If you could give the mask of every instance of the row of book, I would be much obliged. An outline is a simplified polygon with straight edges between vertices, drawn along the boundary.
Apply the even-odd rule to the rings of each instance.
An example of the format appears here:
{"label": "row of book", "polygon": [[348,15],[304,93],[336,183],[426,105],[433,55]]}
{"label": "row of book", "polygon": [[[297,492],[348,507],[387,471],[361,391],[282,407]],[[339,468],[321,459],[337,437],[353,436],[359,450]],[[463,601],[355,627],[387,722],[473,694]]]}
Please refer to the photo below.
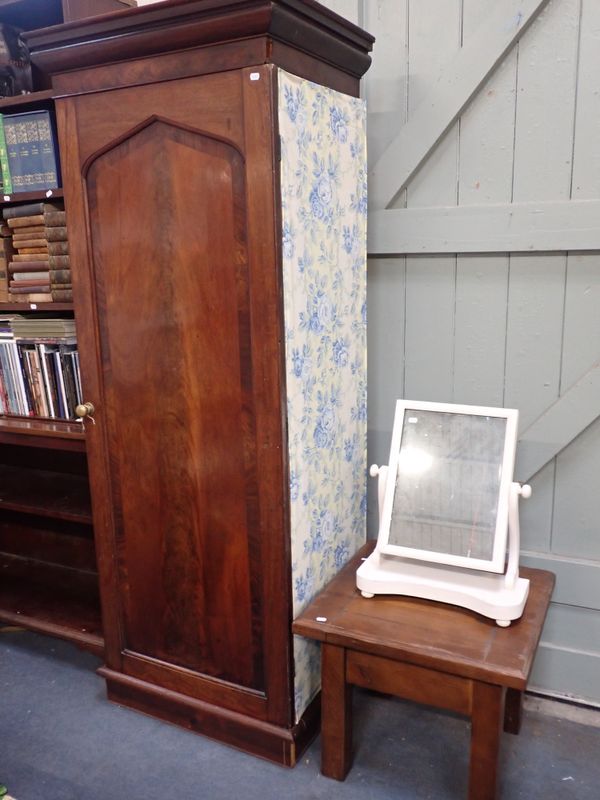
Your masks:
{"label": "row of book", "polygon": [[66,215],[62,201],[29,203],[3,208],[3,223],[0,227],[0,301],[21,302],[72,302],[72,290]]}
{"label": "row of book", "polygon": [[3,195],[11,195],[26,192],[46,191],[60,186],[60,169],[54,117],[50,110],[38,110],[34,111],[4,115],[0,114],[0,165]]}
{"label": "row of book", "polygon": [[0,413],[7,415],[35,416],[70,420],[75,419],[75,408],[82,400],[79,359],[75,335],[74,320],[57,317],[24,317],[20,315],[0,316]]}

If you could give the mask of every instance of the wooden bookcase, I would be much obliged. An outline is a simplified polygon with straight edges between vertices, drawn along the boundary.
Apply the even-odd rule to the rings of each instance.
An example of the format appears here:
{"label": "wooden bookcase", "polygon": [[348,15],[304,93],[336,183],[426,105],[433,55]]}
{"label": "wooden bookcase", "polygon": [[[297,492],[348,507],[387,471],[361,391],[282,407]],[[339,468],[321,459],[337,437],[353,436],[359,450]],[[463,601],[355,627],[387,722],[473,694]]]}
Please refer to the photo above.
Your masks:
{"label": "wooden bookcase", "polygon": [[[0,420],[0,621],[65,638],[101,654],[104,647],[103,641],[84,427],[67,421],[3,416]],[[44,27],[130,7],[130,3],[116,0],[0,0],[0,21],[22,29]],[[34,67],[32,93],[0,99],[0,114],[53,107],[53,93],[49,74]],[[27,192],[1,197],[2,207],[47,199],[45,192]],[[38,303],[33,313],[49,311],[73,315],[73,303]],[[33,312],[28,304],[0,302],[0,312]],[[63,198],[62,188],[52,191],[52,199]]]}
{"label": "wooden bookcase", "polygon": [[[95,424],[85,423],[85,439],[102,611],[106,678],[109,698],[281,763],[293,764],[316,730],[318,702],[311,703],[300,720],[295,719],[290,515],[277,101],[278,69],[357,98],[360,78],[369,66],[372,37],[312,0],[168,0],[162,3],[28,33],[26,39],[38,70],[52,76],[62,160],[63,190],[69,217],[74,302],[85,399],[95,405]],[[91,594],[86,583],[77,597],[79,619],[86,618]],[[83,499],[73,480],[71,510]],[[69,597],[54,597],[60,609],[72,609]],[[87,525],[80,516],[63,524]]]}

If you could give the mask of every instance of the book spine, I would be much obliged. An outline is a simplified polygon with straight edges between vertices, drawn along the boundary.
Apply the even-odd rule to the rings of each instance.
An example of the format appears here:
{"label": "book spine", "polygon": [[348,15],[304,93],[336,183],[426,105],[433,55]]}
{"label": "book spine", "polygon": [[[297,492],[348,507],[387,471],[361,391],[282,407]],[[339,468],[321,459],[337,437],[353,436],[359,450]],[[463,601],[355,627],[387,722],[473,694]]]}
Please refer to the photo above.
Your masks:
{"label": "book spine", "polygon": [[44,226],[40,225],[33,225],[15,229],[9,229],[9,233],[12,233],[13,239],[16,237],[18,241],[19,235],[23,238],[26,236],[40,236],[41,238],[45,238],[45,230]]}
{"label": "book spine", "polygon": [[40,254],[31,254],[21,255],[17,254],[13,256],[13,262],[43,262],[47,264],[49,263],[47,254],[44,253]]}
{"label": "book spine", "polygon": [[40,252],[43,248],[47,253],[47,241],[43,238],[28,238],[20,239],[16,237],[12,237],[13,245],[20,253],[26,248],[37,248]]}
{"label": "book spine", "polygon": [[62,227],[66,226],[66,212],[57,210],[48,210],[38,214],[15,216],[6,219],[9,228],[16,230],[33,226]]}
{"label": "book spine", "polygon": [[9,273],[36,272],[48,272],[50,268],[48,261],[37,260],[35,261],[20,260],[20,261],[11,260],[8,265],[8,269]]}
{"label": "book spine", "polygon": [[77,396],[77,404],[83,403],[83,393],[81,381],[81,375],[80,368],[79,355],[78,350],[72,351],[72,355]]}
{"label": "book spine", "polygon": [[61,403],[60,393],[57,375],[55,369],[55,362],[54,355],[57,347],[53,346],[52,347],[46,348],[45,355],[47,370],[50,382],[52,393],[53,403],[56,417],[60,418],[64,418],[64,410]]}
{"label": "book spine", "polygon": [[32,388],[31,382],[28,375],[26,359],[25,359],[24,354],[16,342],[16,349],[23,378],[26,400],[28,410],[31,415],[35,415],[36,413],[35,401]]}
{"label": "book spine", "polygon": [[6,389],[4,376],[3,371],[1,353],[0,355],[0,403],[1,413],[5,414],[10,412],[9,404],[8,399],[8,395]]}
{"label": "book spine", "polygon": [[47,362],[45,357],[46,353],[46,346],[42,344],[37,344],[36,348],[38,352],[41,364],[43,382],[47,401],[49,408],[49,415],[52,419],[56,417],[56,412],[54,402],[53,388],[48,370]]}
{"label": "book spine", "polygon": [[31,292],[29,293],[11,295],[11,302],[34,303],[53,302],[53,298],[50,291],[44,292]]}
{"label": "book spine", "polygon": [[49,203],[41,201],[33,203],[23,203],[3,209],[3,218],[6,220],[17,217],[25,217],[43,214],[48,211],[64,211],[64,208],[59,203]]}
{"label": "book spine", "polygon": [[67,230],[66,226],[47,226],[45,229],[45,237],[49,243],[59,241],[67,241]]}
{"label": "book spine", "polygon": [[36,111],[4,116],[4,126],[9,166],[12,182],[13,193],[51,189],[59,186],[57,151],[53,123],[49,111]]}
{"label": "book spine", "polygon": [[50,284],[38,284],[40,285],[21,287],[9,287],[10,294],[21,294],[34,292],[35,293],[50,293]]}
{"label": "book spine", "polygon": [[48,252],[51,256],[67,256],[69,252],[68,241],[64,240],[62,241],[53,241],[47,242]]}
{"label": "book spine", "polygon": [[27,367],[23,352],[22,352],[17,343],[16,349],[23,378],[27,406],[30,414],[34,416],[36,412],[35,407],[35,403],[32,388],[27,371]]}
{"label": "book spine", "polygon": [[44,417],[48,417],[50,416],[48,404],[46,397],[39,354],[36,350],[35,345],[31,345],[31,351],[30,351],[39,399],[40,409],[40,415]]}
{"label": "book spine", "polygon": [[55,211],[47,211],[43,214],[45,226],[50,227],[66,226],[66,211]]}
{"label": "book spine", "polygon": [[[21,176],[22,170],[22,166],[20,162],[20,156],[18,143],[16,123],[8,116],[3,116],[3,127],[5,139],[7,156],[8,170],[11,177],[11,187],[13,192],[24,191],[24,188],[16,188],[21,186],[23,182]],[[14,184],[12,178],[13,174],[15,178]]]}
{"label": "book spine", "polygon": [[46,280],[50,281],[50,272],[16,272],[12,274],[12,281],[18,281],[16,282],[27,281],[34,281],[38,284]]}
{"label": "book spine", "polygon": [[17,391],[17,397],[20,413],[28,416],[34,414],[33,405],[30,401],[29,394],[26,388],[24,376],[24,371],[17,346],[17,342],[13,341],[9,343],[9,357],[14,375]]}
{"label": "book spine", "polygon": [[43,285],[46,285],[46,283],[50,283],[50,277],[44,278],[47,273],[39,273],[37,279],[20,279],[10,280],[9,285],[11,291],[15,288],[23,288],[31,286],[35,287]]}
{"label": "book spine", "polygon": [[9,166],[7,150],[4,130],[3,115],[0,114],[0,167],[2,178],[2,185],[3,193],[8,195],[12,194],[12,183]]}
{"label": "book spine", "polygon": [[19,229],[26,228],[33,226],[44,226],[44,214],[36,214],[36,215],[13,217],[6,220],[10,229],[18,233]]}
{"label": "book spine", "polygon": [[51,283],[71,283],[71,271],[68,269],[49,269],[49,279]]}
{"label": "book spine", "polygon": [[70,269],[70,259],[68,255],[50,255],[49,253],[48,260],[50,265],[50,269]]}
{"label": "book spine", "polygon": [[5,266],[4,268],[0,262],[0,302],[7,302],[9,298],[8,289],[7,272]]}
{"label": "book spine", "polygon": [[19,344],[19,348],[24,365],[25,365],[27,378],[30,388],[32,398],[33,408],[36,415],[41,416],[46,416],[42,399],[38,377],[35,367],[35,362],[30,347],[25,345]]}
{"label": "book spine", "polygon": [[[41,241],[44,245],[48,245],[45,236],[44,228],[41,225],[35,228],[19,229],[9,229],[9,236],[12,232],[12,239],[15,244],[21,243],[23,241]],[[24,232],[25,230],[31,232]]]}
{"label": "book spine", "polygon": [[59,406],[59,413],[61,418],[68,419],[69,415],[63,374],[62,373],[62,365],[60,359],[60,354],[58,348],[57,348],[52,351],[53,367],[57,389],[57,394]]}
{"label": "book spine", "polygon": [[75,376],[73,373],[73,362],[72,353],[68,351],[68,346],[61,345],[59,348],[63,379],[65,386],[65,391],[67,403],[67,414],[69,419],[75,417],[74,410],[78,402]]}
{"label": "book spine", "polygon": [[63,288],[59,289],[52,289],[52,300],[56,301],[65,302],[72,302],[73,298],[72,289],[67,289],[69,290]]}
{"label": "book spine", "polygon": [[42,214],[44,203],[42,202],[37,202],[35,203],[28,203],[10,207],[3,209],[2,216],[5,221],[17,217],[27,217]]}
{"label": "book spine", "polygon": [[8,408],[10,413],[16,414],[20,414],[16,393],[16,389],[10,364],[8,347],[11,342],[5,341],[0,341],[0,362],[2,367],[2,371],[4,386],[8,400]]}

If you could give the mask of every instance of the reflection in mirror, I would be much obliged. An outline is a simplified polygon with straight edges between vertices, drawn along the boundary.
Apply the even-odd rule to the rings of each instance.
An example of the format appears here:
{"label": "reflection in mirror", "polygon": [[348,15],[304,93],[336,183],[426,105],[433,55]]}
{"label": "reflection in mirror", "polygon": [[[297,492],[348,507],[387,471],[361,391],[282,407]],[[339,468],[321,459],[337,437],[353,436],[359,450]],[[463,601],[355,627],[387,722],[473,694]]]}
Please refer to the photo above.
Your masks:
{"label": "reflection in mirror", "polygon": [[512,481],[517,438],[518,410],[433,402],[398,400],[396,404],[389,465],[371,466],[371,475],[377,475],[380,507],[380,523],[377,546],[356,571],[357,586],[364,598],[372,598],[377,594],[407,595],[462,606],[484,615],[504,627],[521,616],[528,595],[529,581],[519,576],[519,497],[528,497],[532,489]]}
{"label": "reflection in mirror", "polygon": [[414,409],[407,408],[404,417],[388,544],[428,551],[451,554],[468,558],[491,560],[493,555],[507,418]]}

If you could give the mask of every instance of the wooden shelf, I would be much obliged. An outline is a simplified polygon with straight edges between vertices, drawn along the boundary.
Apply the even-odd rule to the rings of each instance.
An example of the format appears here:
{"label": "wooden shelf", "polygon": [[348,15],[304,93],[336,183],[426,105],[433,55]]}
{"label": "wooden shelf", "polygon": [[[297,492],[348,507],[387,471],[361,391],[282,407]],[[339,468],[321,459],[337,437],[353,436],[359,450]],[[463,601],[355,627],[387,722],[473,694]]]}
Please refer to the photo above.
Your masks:
{"label": "wooden shelf", "polygon": [[0,464],[0,508],[68,521],[91,524],[92,519],[88,477],[42,470],[23,468]]}
{"label": "wooden shelf", "polygon": [[[4,509],[0,511],[0,553],[31,561],[49,563],[80,571],[97,573],[97,565],[92,525],[34,516]],[[0,598],[2,593],[0,585]]]}
{"label": "wooden shelf", "polygon": [[26,417],[11,417],[5,416],[0,418],[0,444],[13,444],[81,452],[85,452],[85,431],[83,425],[79,423],[56,420],[49,420]]}
{"label": "wooden shelf", "polygon": [[96,574],[43,563],[0,553],[0,621],[71,641],[100,655],[104,649],[97,578]]}
{"label": "wooden shelf", "polygon": [[52,89],[44,89],[46,90],[35,91],[30,93],[0,98],[0,109],[3,113],[7,113],[13,107],[20,109],[29,106],[36,106],[42,103],[46,103],[52,100],[54,93]]}
{"label": "wooden shelf", "polygon": [[48,311],[54,312],[65,311],[73,311],[73,303],[56,303],[50,302],[40,303],[18,302],[20,303],[0,302],[0,314],[9,312],[13,312]]}
{"label": "wooden shelf", "polygon": [[[45,190],[33,192],[26,192],[9,194],[0,193],[0,200],[2,200],[2,205],[7,204],[13,204],[29,202],[44,201],[50,202],[57,198],[63,198],[63,188],[55,188],[50,190]],[[48,196],[46,191],[50,191],[52,194]]]}

